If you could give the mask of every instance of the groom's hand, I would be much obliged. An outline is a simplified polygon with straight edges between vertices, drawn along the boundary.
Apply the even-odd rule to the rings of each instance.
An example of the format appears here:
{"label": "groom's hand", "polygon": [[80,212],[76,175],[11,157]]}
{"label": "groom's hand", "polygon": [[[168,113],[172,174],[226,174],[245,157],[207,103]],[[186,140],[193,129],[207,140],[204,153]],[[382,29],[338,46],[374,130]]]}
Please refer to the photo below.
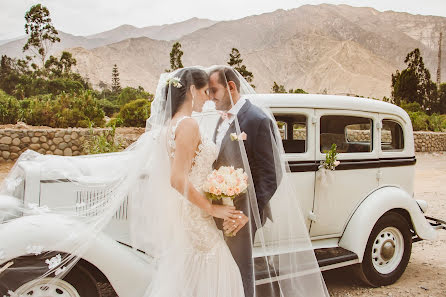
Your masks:
{"label": "groom's hand", "polygon": [[240,213],[237,218],[224,221],[223,226],[225,233],[231,234],[234,236],[248,223],[249,219],[244,213],[240,211]]}

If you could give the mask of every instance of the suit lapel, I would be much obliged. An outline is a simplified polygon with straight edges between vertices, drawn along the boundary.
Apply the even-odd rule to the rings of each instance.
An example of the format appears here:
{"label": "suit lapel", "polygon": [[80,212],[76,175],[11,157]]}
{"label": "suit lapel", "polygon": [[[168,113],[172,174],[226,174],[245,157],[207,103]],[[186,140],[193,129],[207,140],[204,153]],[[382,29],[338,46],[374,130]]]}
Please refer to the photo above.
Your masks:
{"label": "suit lapel", "polygon": [[[236,133],[235,124],[235,119],[230,125],[223,139],[220,147],[220,151],[217,159],[218,159],[222,156],[225,149],[228,145],[230,140],[230,134],[232,133]],[[244,121],[245,117],[243,117],[243,114],[247,112],[251,106],[253,104],[248,100],[247,99],[245,103],[242,107],[237,114],[237,119],[239,123],[240,128],[242,131],[242,122]]]}

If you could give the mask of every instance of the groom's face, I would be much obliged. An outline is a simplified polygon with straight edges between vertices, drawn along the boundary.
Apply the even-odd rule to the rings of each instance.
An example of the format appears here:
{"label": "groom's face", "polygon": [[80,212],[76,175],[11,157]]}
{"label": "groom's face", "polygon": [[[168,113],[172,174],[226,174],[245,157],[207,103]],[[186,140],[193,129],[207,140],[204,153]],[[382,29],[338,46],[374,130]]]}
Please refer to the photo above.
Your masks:
{"label": "groom's face", "polygon": [[211,74],[209,83],[210,95],[211,100],[215,103],[217,111],[218,110],[222,110],[226,111],[230,109],[231,105],[231,98],[229,93],[227,89],[219,80],[219,75],[216,71],[216,73]]}

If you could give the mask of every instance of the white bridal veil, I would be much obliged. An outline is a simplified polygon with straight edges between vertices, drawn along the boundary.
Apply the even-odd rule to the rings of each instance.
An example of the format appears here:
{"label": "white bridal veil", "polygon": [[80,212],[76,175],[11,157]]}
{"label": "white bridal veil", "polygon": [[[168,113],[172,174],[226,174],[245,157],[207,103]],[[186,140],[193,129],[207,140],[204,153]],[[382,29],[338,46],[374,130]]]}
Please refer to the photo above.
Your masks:
{"label": "white bridal veil", "polygon": [[[246,293],[256,296],[329,296],[314,253],[304,219],[299,206],[299,196],[291,182],[279,131],[272,113],[250,98],[254,91],[248,82],[234,69],[226,66],[184,68],[161,75],[145,133],[123,152],[98,155],[70,157],[43,155],[30,150],[22,154],[0,187],[0,246],[0,296],[18,296],[36,292],[43,284],[49,288],[59,279],[69,280],[81,263],[88,262],[91,268],[96,260],[128,268],[130,264],[112,253],[108,246],[119,246],[119,255],[130,254],[142,272],[133,280],[134,291],[126,296],[220,296],[233,296],[234,290],[225,291],[235,280],[229,277],[231,269],[238,266]],[[212,222],[204,209],[195,206],[195,197],[205,196],[202,190],[203,177],[222,166],[231,166],[244,169],[248,176],[248,189],[234,200],[235,208],[242,211],[250,220],[235,236],[224,237],[237,266],[231,265],[231,261],[215,262],[222,251],[210,248],[220,239],[213,237]],[[176,150],[180,119],[177,114],[184,105],[190,103],[195,111],[192,116],[198,124],[200,132],[198,146],[194,151],[205,156],[191,158],[184,172],[171,171],[177,154],[188,155]],[[218,112],[209,101],[200,113],[203,94],[208,94],[218,107],[225,106],[236,114]],[[221,126],[224,116],[230,117],[226,134],[217,135],[216,128]],[[108,279],[118,292],[123,286],[119,279]],[[180,187],[173,187],[173,176],[184,178]],[[214,228],[222,228],[223,220],[216,218]],[[215,151],[205,145],[210,142],[218,141]],[[216,284],[203,289],[197,282]],[[220,208],[221,201],[213,201]],[[223,237],[223,231],[218,231],[219,236]]]}

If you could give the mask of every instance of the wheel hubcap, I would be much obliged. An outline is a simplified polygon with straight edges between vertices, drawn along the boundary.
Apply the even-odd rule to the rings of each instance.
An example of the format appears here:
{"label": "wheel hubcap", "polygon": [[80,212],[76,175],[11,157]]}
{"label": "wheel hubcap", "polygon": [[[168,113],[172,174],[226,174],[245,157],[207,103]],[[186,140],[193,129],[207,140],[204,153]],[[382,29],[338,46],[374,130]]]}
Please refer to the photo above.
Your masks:
{"label": "wheel hubcap", "polygon": [[387,227],[380,232],[375,239],[374,243],[372,247],[372,262],[374,267],[379,273],[384,274],[388,274],[392,272],[397,268],[401,261],[404,253],[404,239],[402,234],[397,228],[393,227]]}
{"label": "wheel hubcap", "polygon": [[80,296],[76,289],[71,285],[67,282],[63,280],[54,278],[43,278],[43,279],[26,283],[16,290],[16,294],[20,296],[28,296],[51,297],[80,297]]}
{"label": "wheel hubcap", "polygon": [[395,244],[393,240],[386,240],[383,244],[381,250],[381,256],[385,261],[389,261],[394,255],[395,251]]}

